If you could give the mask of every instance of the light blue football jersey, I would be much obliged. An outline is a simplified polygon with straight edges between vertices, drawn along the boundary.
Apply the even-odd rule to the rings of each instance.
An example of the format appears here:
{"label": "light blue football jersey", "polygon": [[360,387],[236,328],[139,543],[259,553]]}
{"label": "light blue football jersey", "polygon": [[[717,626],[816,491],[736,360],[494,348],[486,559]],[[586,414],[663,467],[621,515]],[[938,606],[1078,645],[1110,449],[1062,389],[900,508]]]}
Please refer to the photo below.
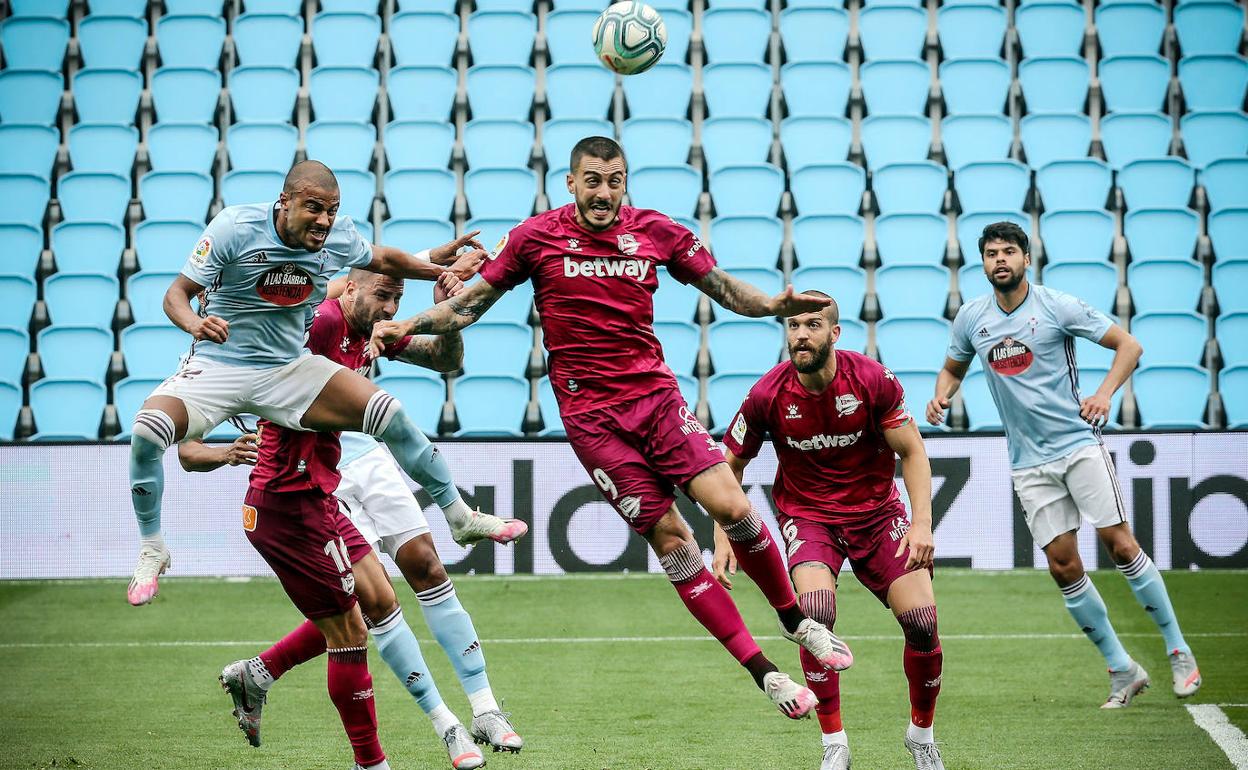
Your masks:
{"label": "light blue football jersey", "polygon": [[343,267],[366,267],[372,260],[372,247],[347,216],[337,217],[322,250],[315,252],[286,246],[277,235],[274,223],[276,203],[227,206],[211,221],[182,270],[182,274],[206,288],[199,311],[203,315],[216,315],[229,323],[229,337],[223,345],[201,340],[192,345],[192,354],[223,363],[249,367],[281,366],[300,356],[304,345],[306,308],[324,300],[328,281]]}
{"label": "light blue football jersey", "polygon": [[1090,425],[1080,417],[1080,396],[1075,354],[1074,335],[1098,342],[1113,324],[1109,317],[1069,294],[1032,284],[1026,299],[1011,313],[1004,313],[991,292],[962,305],[953,323],[948,358],[966,362],[976,355],[980,356],[990,390],[1004,425],[1011,463],[1014,469],[1033,467],[1068,455],[1076,448],[1100,441]]}

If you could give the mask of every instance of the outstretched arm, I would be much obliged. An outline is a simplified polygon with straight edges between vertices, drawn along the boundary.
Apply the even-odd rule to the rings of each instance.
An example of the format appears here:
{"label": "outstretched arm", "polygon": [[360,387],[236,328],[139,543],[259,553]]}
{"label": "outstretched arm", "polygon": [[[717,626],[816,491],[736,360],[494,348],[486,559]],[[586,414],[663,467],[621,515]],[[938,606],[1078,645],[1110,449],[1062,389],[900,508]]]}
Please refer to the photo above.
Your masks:
{"label": "outstretched arm", "polygon": [[[463,339],[459,331],[454,331],[447,334],[434,337],[412,337],[407,346],[395,356],[396,360],[441,372],[454,372],[461,368],[463,363]],[[449,284],[453,276],[445,275],[434,285],[434,298],[435,304],[445,301],[448,297],[443,284]]]}
{"label": "outstretched arm", "polygon": [[759,289],[734,277],[717,266],[693,284],[698,289],[725,308],[744,316],[751,317],[779,316],[786,317],[821,310],[832,302],[828,298],[796,293],[791,285],[786,286],[785,291],[773,297],[769,297]]}
{"label": "outstretched arm", "polygon": [[380,356],[384,347],[406,336],[422,334],[446,334],[459,331],[474,322],[505,293],[484,280],[480,280],[461,293],[424,311],[406,321],[383,321],[375,324],[370,342],[373,358]]}
{"label": "outstretched arm", "polygon": [[[402,279],[411,278],[434,281],[444,272],[451,271],[461,280],[467,280],[476,273],[487,254],[475,237],[480,231],[474,231],[460,236],[452,241],[427,251],[424,256],[410,254],[397,248],[375,244],[372,248],[373,257],[367,269],[371,271]],[[461,255],[457,253],[465,246],[471,250]]]}
{"label": "outstretched arm", "polygon": [[178,456],[183,469],[189,472],[209,472],[228,464],[234,466],[241,464],[255,465],[257,458],[257,435],[249,433],[235,439],[233,443],[228,445],[210,446],[202,441],[189,441],[178,444]]}

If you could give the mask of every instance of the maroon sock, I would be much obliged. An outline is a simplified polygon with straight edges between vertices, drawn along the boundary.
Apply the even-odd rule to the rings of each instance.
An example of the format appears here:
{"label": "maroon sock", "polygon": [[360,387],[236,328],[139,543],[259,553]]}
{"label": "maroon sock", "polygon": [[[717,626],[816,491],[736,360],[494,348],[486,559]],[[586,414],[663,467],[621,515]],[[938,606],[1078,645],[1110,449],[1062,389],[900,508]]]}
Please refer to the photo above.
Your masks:
{"label": "maroon sock", "polygon": [[723,528],[728,537],[739,566],[758,586],[774,609],[780,612],[790,633],[803,618],[799,610],[794,610],[797,600],[779,548],[757,512],[752,510],[750,515],[740,521]]}
{"label": "maroon sock", "polygon": [[898,614],[897,618],[906,640],[903,655],[903,666],[909,685],[909,692],[912,710],[912,722],[919,727],[930,727],[933,723],[935,704],[940,690],[943,656],[938,635],[936,606],[923,606]]}
{"label": "maroon sock", "polygon": [[805,649],[801,649],[799,654],[807,685],[819,700],[815,710],[823,733],[828,734],[842,731],[840,699],[839,672],[826,669]]}
{"label": "maroon sock", "polygon": [[312,621],[306,620],[267,650],[258,655],[275,681],[295,666],[308,661],[326,652],[326,639]]}
{"label": "maroon sock", "polygon": [[679,596],[691,614],[718,640],[739,663],[743,664],[759,653],[760,649],[750,634],[738,610],[727,592],[704,567],[693,578],[673,584]]}
{"label": "maroon sock", "polygon": [[362,766],[368,767],[382,762],[385,758],[377,733],[377,722],[371,677],[367,665],[367,646],[328,650],[328,688],[331,699],[337,709],[354,752],[355,761]]}

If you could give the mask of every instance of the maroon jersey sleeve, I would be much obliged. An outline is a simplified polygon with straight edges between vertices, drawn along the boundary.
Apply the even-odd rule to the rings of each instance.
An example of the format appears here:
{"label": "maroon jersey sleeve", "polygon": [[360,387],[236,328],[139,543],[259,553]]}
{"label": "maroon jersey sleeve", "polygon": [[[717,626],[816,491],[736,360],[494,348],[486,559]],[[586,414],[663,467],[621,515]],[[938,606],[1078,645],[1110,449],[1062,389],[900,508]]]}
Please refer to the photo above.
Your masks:
{"label": "maroon jersey sleeve", "polygon": [[725,446],[737,457],[748,460],[756,457],[766,436],[767,430],[766,412],[770,396],[764,392],[764,380],[756,384],[747,395],[742,405],[733,419],[723,439]]}
{"label": "maroon jersey sleeve", "polygon": [[666,265],[671,275],[683,283],[688,284],[697,281],[710,272],[715,265],[715,260],[700,238],[687,228],[668,217],[656,212],[657,216],[649,226],[649,232],[656,245],[664,247],[671,256]]}
{"label": "maroon jersey sleeve", "polygon": [[480,269],[480,276],[493,287],[502,290],[509,290],[529,279],[534,267],[526,243],[523,223],[512,229],[501,239]]}
{"label": "maroon jersey sleeve", "polygon": [[899,381],[888,367],[879,366],[873,389],[871,408],[874,422],[881,432],[901,427],[912,421],[912,417],[905,403],[903,389]]}
{"label": "maroon jersey sleeve", "polygon": [[384,347],[381,354],[388,359],[392,360],[396,358],[404,351],[414,338],[412,335],[408,335]]}

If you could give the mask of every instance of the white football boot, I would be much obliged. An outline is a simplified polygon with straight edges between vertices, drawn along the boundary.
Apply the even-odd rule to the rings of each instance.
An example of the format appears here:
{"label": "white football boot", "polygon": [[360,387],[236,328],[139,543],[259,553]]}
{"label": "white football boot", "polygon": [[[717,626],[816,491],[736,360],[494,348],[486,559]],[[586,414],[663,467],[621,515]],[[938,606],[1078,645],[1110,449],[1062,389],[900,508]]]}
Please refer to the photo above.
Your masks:
{"label": "white football boot", "polygon": [[158,593],[158,578],[172,565],[168,549],[144,543],[140,551],[138,562],[127,590],[127,599],[132,606],[139,606],[149,603]]}

